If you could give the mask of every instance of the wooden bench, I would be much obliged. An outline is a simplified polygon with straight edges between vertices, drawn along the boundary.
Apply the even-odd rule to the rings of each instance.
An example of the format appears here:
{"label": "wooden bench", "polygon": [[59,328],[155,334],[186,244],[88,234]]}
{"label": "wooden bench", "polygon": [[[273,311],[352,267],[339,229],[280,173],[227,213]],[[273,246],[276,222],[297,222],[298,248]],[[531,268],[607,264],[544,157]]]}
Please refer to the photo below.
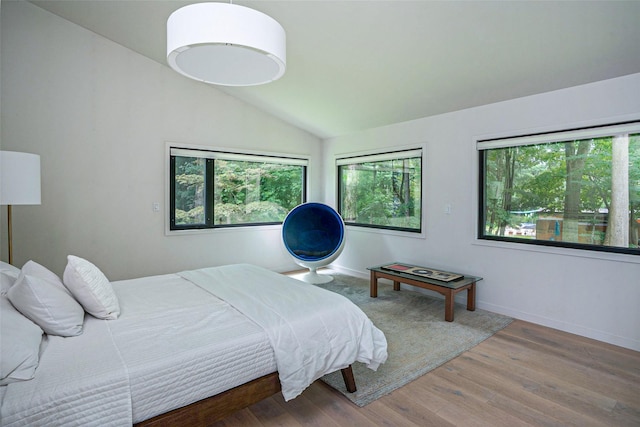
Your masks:
{"label": "wooden bench", "polygon": [[483,279],[481,277],[469,276],[464,276],[460,279],[449,282],[445,282],[411,274],[382,268],[382,266],[368,268],[370,271],[370,296],[376,299],[378,287],[378,278],[384,278],[393,281],[393,288],[396,292],[400,290],[400,283],[404,283],[421,288],[426,289],[440,293],[445,297],[445,320],[451,323],[454,319],[454,312],[455,294],[467,289],[467,310],[471,311],[475,311],[476,282]]}

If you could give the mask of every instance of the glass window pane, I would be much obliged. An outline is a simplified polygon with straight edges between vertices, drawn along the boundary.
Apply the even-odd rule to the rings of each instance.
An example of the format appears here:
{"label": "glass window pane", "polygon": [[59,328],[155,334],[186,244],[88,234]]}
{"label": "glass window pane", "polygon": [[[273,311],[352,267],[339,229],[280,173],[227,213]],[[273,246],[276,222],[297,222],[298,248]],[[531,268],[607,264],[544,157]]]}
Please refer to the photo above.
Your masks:
{"label": "glass window pane", "polygon": [[185,148],[170,147],[169,153],[170,157],[170,229],[175,230],[199,229],[245,225],[249,226],[281,223],[291,209],[306,201],[306,174],[308,161],[300,158],[271,156],[258,154],[246,154]]}
{"label": "glass window pane", "polygon": [[179,226],[190,225],[200,225],[205,224],[205,191],[206,159],[202,158],[175,156],[175,224]]}
{"label": "glass window pane", "polygon": [[339,189],[340,193],[339,210],[346,224],[420,232],[421,228],[421,172],[422,160],[421,156],[416,157],[377,161],[343,164],[338,167]]}
{"label": "glass window pane", "polygon": [[214,176],[214,225],[230,225],[264,223],[278,223],[283,221],[289,211],[303,202],[305,166],[287,165],[268,162],[256,162],[233,160],[219,160],[215,160]]}
{"label": "glass window pane", "polygon": [[640,202],[640,134],[634,133],[587,139],[549,142],[541,144],[481,150],[482,189],[481,238],[500,239],[532,243],[639,254]]}

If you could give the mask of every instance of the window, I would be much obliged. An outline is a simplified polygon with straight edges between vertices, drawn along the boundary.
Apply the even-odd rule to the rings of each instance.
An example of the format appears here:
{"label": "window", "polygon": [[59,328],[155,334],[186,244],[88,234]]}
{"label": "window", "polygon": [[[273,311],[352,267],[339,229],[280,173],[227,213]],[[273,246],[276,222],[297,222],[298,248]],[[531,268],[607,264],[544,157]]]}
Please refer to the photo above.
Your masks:
{"label": "window", "polygon": [[346,224],[356,226],[387,229],[420,233],[422,222],[422,149],[416,149],[372,155],[337,159],[339,211]]}
{"label": "window", "polygon": [[479,238],[542,245],[634,254],[640,255],[639,240],[640,218],[640,122],[580,129],[568,131],[492,140],[478,141],[480,168],[480,193]]}
{"label": "window", "polygon": [[198,229],[254,225],[278,224],[282,222],[290,210],[306,200],[306,186],[307,160],[302,159],[261,155],[255,155],[170,147],[170,230]]}

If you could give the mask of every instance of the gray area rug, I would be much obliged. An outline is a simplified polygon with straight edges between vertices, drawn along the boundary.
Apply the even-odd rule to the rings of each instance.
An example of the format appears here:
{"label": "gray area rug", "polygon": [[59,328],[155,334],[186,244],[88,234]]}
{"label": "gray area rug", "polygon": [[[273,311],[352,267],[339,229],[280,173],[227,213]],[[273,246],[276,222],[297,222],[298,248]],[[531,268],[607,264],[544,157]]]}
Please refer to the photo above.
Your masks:
{"label": "gray area rug", "polygon": [[340,371],[321,377],[323,381],[342,393],[358,406],[364,406],[421,376],[480,343],[508,325],[513,320],[509,317],[477,309],[472,312],[466,310],[466,305],[456,304],[453,322],[445,322],[444,317],[444,300],[409,290],[393,291],[391,282],[379,281],[378,298],[370,298],[369,293],[369,280],[333,273],[334,282],[316,285],[343,295],[351,300],[363,310],[378,328],[384,332],[388,343],[388,360],[375,371],[370,370],[363,364],[358,362],[352,365],[358,391],[354,393],[347,393]]}

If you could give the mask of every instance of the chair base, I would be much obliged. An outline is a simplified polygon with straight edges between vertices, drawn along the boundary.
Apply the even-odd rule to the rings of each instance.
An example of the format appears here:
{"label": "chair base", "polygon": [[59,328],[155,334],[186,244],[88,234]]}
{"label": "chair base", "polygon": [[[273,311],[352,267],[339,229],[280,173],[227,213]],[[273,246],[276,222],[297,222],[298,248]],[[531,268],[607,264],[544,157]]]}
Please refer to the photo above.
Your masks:
{"label": "chair base", "polygon": [[319,275],[315,269],[310,269],[310,271],[301,276],[299,279],[307,283],[316,284],[324,284],[333,281],[333,277],[329,275]]}

